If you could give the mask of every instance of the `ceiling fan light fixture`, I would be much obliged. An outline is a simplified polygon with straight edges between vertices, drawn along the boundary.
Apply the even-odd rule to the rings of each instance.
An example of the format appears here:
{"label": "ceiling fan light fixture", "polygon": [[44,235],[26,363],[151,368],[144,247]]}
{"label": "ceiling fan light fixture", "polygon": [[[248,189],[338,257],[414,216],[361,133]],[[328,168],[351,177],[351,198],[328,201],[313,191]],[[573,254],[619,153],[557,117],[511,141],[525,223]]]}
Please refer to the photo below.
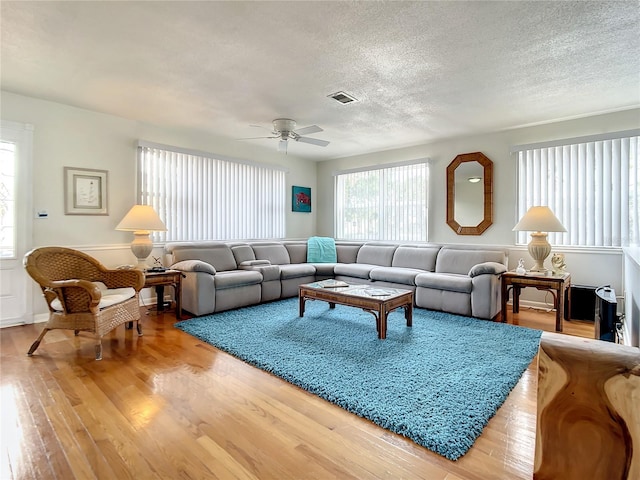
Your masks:
{"label": "ceiling fan light fixture", "polygon": [[346,104],[353,103],[358,101],[356,98],[349,94],[343,91],[338,91],[327,96],[330,98],[332,98],[342,104]]}

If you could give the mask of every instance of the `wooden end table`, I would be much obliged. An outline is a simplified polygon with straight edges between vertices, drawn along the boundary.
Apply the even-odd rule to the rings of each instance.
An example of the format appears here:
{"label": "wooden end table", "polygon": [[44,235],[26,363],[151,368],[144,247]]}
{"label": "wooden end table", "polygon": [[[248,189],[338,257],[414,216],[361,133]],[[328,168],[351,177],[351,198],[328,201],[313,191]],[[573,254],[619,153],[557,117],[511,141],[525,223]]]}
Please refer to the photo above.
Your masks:
{"label": "wooden end table", "polygon": [[509,291],[513,289],[513,300],[512,309],[513,313],[519,313],[519,297],[522,289],[528,287],[534,287],[539,290],[545,290],[551,292],[554,297],[554,307],[556,310],[556,331],[561,333],[563,328],[562,321],[564,313],[565,299],[565,292],[569,292],[566,296],[568,305],[570,308],[571,280],[570,273],[555,274],[551,272],[546,273],[536,272],[530,272],[523,274],[518,274],[512,271],[502,273],[501,280],[502,320],[504,324],[507,320],[507,304],[509,297]]}
{"label": "wooden end table", "polygon": [[174,287],[176,307],[176,319],[182,319],[181,298],[181,282],[183,275],[182,271],[168,269],[162,272],[145,271],[145,282],[144,287],[155,287],[157,298],[157,311],[160,312],[164,311],[164,286],[170,286]]}
{"label": "wooden end table", "polygon": [[329,303],[330,308],[335,308],[336,304],[361,308],[375,317],[378,336],[379,339],[386,339],[387,327],[387,317],[390,312],[399,308],[404,308],[406,325],[412,327],[412,318],[414,295],[414,291],[383,287],[376,287],[364,285],[348,285],[340,287],[327,287],[329,280],[299,286],[299,316],[304,317],[305,305],[306,300],[321,300]]}

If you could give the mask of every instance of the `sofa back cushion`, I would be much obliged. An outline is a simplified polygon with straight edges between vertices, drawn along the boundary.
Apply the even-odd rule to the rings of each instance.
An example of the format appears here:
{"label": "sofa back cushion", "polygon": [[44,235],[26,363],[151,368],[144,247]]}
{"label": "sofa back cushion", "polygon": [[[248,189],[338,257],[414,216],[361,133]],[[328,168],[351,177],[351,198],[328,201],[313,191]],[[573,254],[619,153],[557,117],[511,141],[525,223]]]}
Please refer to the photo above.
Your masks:
{"label": "sofa back cushion", "polygon": [[180,244],[167,245],[166,249],[172,256],[173,264],[185,260],[199,260],[207,263],[213,266],[216,271],[225,271],[237,269],[237,265],[231,249],[227,244],[216,242],[201,242],[203,243],[191,244],[184,243]]}
{"label": "sofa back cushion", "polygon": [[397,245],[378,244],[372,243],[365,243],[359,250],[357,256],[357,263],[384,266],[391,266],[394,252],[397,248]]}
{"label": "sofa back cushion", "polygon": [[284,245],[280,243],[256,243],[251,245],[258,260],[268,260],[273,265],[283,265],[292,263],[288,252]]}
{"label": "sofa back cushion", "polygon": [[232,245],[231,248],[232,251],[237,264],[240,265],[244,262],[256,260],[255,254],[253,250],[250,245],[246,244],[239,244],[235,245]]}
{"label": "sofa back cushion", "polygon": [[294,264],[301,263],[306,263],[307,259],[307,242],[303,241],[298,242],[284,242],[284,245],[289,255],[290,263]]}
{"label": "sofa back cushion", "polygon": [[436,259],[441,246],[435,245],[400,245],[394,252],[392,263],[392,267],[397,267],[418,269],[433,272],[435,269]]}
{"label": "sofa back cushion", "polygon": [[466,249],[443,246],[438,253],[436,263],[436,267],[435,271],[438,273],[451,273],[464,275],[468,275],[472,267],[477,264],[485,262],[494,262],[507,265],[507,253],[503,250],[494,250]]}
{"label": "sofa back cushion", "polygon": [[345,264],[356,263],[357,256],[358,252],[362,245],[362,243],[355,243],[341,242],[337,241],[336,244],[337,262]]}

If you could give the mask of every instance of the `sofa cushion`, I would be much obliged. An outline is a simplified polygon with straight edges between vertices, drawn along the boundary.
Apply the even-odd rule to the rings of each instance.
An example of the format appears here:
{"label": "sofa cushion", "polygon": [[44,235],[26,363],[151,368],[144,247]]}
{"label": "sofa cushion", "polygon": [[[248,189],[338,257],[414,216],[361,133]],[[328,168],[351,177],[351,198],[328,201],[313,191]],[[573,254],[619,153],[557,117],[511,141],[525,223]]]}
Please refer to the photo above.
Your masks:
{"label": "sofa cushion", "polygon": [[304,264],[296,264],[280,265],[280,271],[281,279],[286,279],[302,277],[315,275],[316,271],[314,266],[310,264],[302,263]]}
{"label": "sofa cushion", "polygon": [[[130,287],[117,288],[113,289],[108,289],[104,283],[100,282],[91,282],[98,287],[101,293],[101,297],[98,306],[99,310],[122,302],[123,302],[135,296],[136,292],[134,288]],[[51,301],[51,308],[56,311],[63,312],[62,302],[57,298]]]}
{"label": "sofa cushion", "polygon": [[379,267],[379,265],[361,264],[360,263],[344,264],[339,263],[335,265],[334,270],[335,275],[339,275],[352,277],[357,278],[370,279],[369,275],[371,271],[375,268]]}
{"label": "sofa cushion", "polygon": [[440,250],[437,257],[435,271],[439,273],[452,273],[456,274],[467,275],[473,266],[480,263],[489,262],[494,262],[506,264],[506,255],[504,251],[498,250],[465,249],[443,246]]}
{"label": "sofa cushion", "polygon": [[231,246],[231,249],[237,264],[240,265],[244,262],[250,261],[252,260],[256,260],[255,254],[253,250],[250,245],[246,244],[235,245]]}
{"label": "sofa cushion", "polygon": [[373,280],[395,283],[397,283],[415,286],[415,276],[425,271],[411,268],[391,267],[376,267],[370,271],[369,277]]}
{"label": "sofa cushion", "polygon": [[465,293],[471,293],[472,289],[472,279],[468,275],[450,274],[442,273],[427,272],[416,275],[415,279],[415,284],[419,287],[423,287],[432,289],[458,292]]}
{"label": "sofa cushion", "polygon": [[383,266],[391,266],[394,253],[398,245],[388,245],[384,244],[366,243],[359,249],[356,262],[359,264],[365,264]]}
{"label": "sofa cushion", "polygon": [[356,263],[357,256],[358,252],[362,245],[361,243],[354,243],[336,242],[337,263]]}
{"label": "sofa cushion", "polygon": [[274,265],[283,265],[291,263],[289,253],[283,244],[266,243],[262,244],[255,243],[251,245],[255,253],[256,259],[263,260],[269,260]]}
{"label": "sofa cushion", "polygon": [[404,245],[400,245],[394,252],[392,263],[392,267],[397,267],[412,268],[427,271],[434,271],[435,269],[436,259],[441,246],[433,245],[424,246]]}
{"label": "sofa cushion", "polygon": [[301,242],[284,242],[284,245],[287,250],[289,257],[290,263],[305,263],[307,256],[307,246],[306,242],[299,241]]}
{"label": "sofa cushion", "polygon": [[262,282],[263,278],[262,274],[257,271],[251,270],[236,270],[234,271],[230,271],[218,272],[214,277],[214,284],[216,289],[220,289],[233,288],[250,285],[259,284]]}
{"label": "sofa cushion", "polygon": [[203,243],[191,244],[184,243],[169,245],[166,247],[173,257],[173,264],[185,260],[200,260],[210,264],[218,271],[234,270],[238,268],[231,249],[227,244],[216,242],[201,242]]}

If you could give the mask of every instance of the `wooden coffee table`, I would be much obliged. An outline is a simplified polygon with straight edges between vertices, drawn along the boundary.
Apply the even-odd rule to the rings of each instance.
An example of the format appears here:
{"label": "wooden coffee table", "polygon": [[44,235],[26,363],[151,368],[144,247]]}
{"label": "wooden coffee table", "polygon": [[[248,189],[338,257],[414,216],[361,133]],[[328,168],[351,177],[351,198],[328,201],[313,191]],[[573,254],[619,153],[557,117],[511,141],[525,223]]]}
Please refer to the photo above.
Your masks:
{"label": "wooden coffee table", "polygon": [[357,285],[335,286],[336,282],[329,280],[299,286],[299,311],[300,317],[304,317],[305,305],[306,300],[319,300],[328,302],[331,308],[335,308],[336,304],[361,308],[365,311],[372,314],[376,319],[376,325],[379,339],[385,339],[387,330],[387,317],[389,313],[401,307],[405,310],[406,325],[411,327],[414,295],[414,291],[383,287],[377,287],[366,285]]}

